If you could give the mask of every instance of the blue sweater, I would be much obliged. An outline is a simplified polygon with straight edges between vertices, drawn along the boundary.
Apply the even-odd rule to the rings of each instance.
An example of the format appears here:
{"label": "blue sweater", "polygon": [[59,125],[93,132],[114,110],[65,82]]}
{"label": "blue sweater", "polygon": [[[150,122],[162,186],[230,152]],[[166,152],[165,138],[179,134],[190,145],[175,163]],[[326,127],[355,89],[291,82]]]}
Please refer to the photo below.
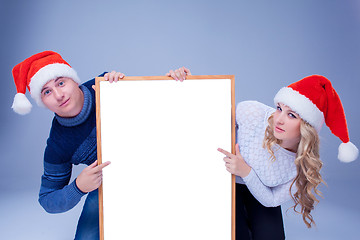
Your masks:
{"label": "blue sweater", "polygon": [[55,114],[44,154],[44,172],[42,176],[39,197],[39,202],[44,209],[50,213],[59,213],[67,211],[73,208],[81,199],[85,194],[76,185],[75,180],[69,184],[72,170],[72,165],[84,164],[89,165],[97,159],[96,126],[95,92],[91,87],[96,83],[93,79],[79,86],[84,94],[84,105],[79,115],[73,118],[63,118]]}

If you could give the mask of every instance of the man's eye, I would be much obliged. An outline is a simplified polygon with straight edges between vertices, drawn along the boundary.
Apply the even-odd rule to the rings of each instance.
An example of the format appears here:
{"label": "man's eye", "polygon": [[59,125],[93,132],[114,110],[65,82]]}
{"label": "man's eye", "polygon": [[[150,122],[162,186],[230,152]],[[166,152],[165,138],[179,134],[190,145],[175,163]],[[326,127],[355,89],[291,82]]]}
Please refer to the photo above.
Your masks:
{"label": "man's eye", "polygon": [[48,95],[51,91],[49,90],[47,90],[43,92],[44,95]]}
{"label": "man's eye", "polygon": [[65,84],[64,81],[60,81],[58,85],[61,86],[63,86]]}
{"label": "man's eye", "polygon": [[281,107],[279,106],[277,106],[277,110],[282,111]]}

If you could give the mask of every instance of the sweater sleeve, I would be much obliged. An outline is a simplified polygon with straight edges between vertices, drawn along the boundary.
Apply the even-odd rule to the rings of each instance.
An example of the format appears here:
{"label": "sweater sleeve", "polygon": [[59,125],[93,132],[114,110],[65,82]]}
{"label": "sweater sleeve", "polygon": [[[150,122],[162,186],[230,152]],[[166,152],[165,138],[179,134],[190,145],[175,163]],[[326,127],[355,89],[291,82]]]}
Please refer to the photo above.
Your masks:
{"label": "sweater sleeve", "polygon": [[85,195],[76,185],[75,180],[72,183],[68,184],[71,176],[72,166],[72,163],[51,164],[53,163],[44,162],[44,174],[42,175],[40,192],[39,195],[39,202],[42,207],[49,213],[60,213],[65,212],[73,208],[81,199],[81,197]]}
{"label": "sweater sleeve", "polygon": [[[280,205],[286,202],[292,198],[289,191],[292,181],[287,182],[283,184],[273,187],[269,187],[264,185],[259,178],[256,173],[252,168],[249,175],[243,178],[244,181],[249,190],[252,194],[263,206],[268,207],[275,207]],[[295,186],[292,187],[292,193],[295,189]]]}
{"label": "sweater sleeve", "polygon": [[236,110],[236,121],[239,127],[254,128],[260,123],[263,123],[267,124],[267,119],[270,115],[271,113],[275,111],[275,109],[256,101],[252,101],[248,100],[249,101],[243,101],[239,103],[238,104]]}

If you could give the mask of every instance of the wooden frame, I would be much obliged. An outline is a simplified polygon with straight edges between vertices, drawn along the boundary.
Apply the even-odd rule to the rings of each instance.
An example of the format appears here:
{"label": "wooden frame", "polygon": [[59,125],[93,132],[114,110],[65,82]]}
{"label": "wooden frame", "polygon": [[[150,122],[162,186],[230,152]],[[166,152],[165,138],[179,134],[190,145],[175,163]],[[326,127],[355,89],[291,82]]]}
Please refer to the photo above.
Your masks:
{"label": "wooden frame", "polygon": [[[228,101],[231,101],[229,111],[231,122],[229,125],[231,128],[230,132],[230,136],[231,140],[229,140],[230,144],[229,146],[218,146],[216,147],[230,148],[233,153],[235,152],[235,92],[235,80],[233,75],[204,75],[198,76],[192,75],[194,76],[188,76],[187,80],[184,83],[176,82],[171,78],[162,76],[133,77],[126,77],[118,83],[111,83],[114,84],[111,89],[118,85],[122,85],[121,89],[127,89],[124,85],[128,85],[130,82],[130,86],[137,82],[137,83],[141,83],[138,81],[143,81],[141,85],[137,84],[139,86],[143,86],[144,84],[155,83],[162,85],[166,82],[170,83],[170,85],[177,84],[179,85],[175,88],[187,88],[185,84],[195,85],[195,82],[199,82],[206,90],[206,83],[212,84],[213,83],[219,83],[220,85],[224,85],[226,80],[230,83],[229,87],[231,92],[229,95],[231,99]],[[102,126],[102,115],[105,108],[103,105],[102,98],[105,98],[101,91],[104,91],[105,95],[106,84],[104,78],[96,78],[96,99],[97,133],[97,147],[98,161],[100,165],[104,161],[109,160],[104,158],[109,158],[104,156],[103,147],[104,149],[102,138],[102,131],[105,132],[104,128],[110,126],[109,121]],[[235,240],[235,177],[228,174],[230,182],[229,181],[230,189],[230,195],[231,203],[229,203],[231,213],[229,213],[231,218],[230,223],[229,229],[230,235],[232,240]],[[103,240],[104,238],[104,203],[104,188],[103,183],[99,188],[99,209],[100,231],[100,239]],[[164,173],[168,171],[162,171],[155,175],[165,174],[163,180],[165,182],[173,183],[175,176],[181,175],[177,173],[172,168],[171,175]],[[114,162],[112,164],[103,170],[104,180],[105,186],[111,182],[115,182],[114,179],[110,180],[110,177],[107,180],[107,176],[111,176],[110,170]],[[221,171],[226,172],[224,165],[223,167],[222,155],[219,153],[217,156],[219,162],[222,167]],[[167,101],[168,94],[173,92],[167,90],[162,92],[165,94],[165,99],[162,101]],[[118,110],[118,102],[115,102],[111,112]],[[116,127],[118,123],[118,119],[112,119],[112,124]],[[149,239],[158,239],[160,240],[164,238],[156,238],[155,236],[147,235]],[[141,215],[142,216],[136,219],[136,225],[141,220],[144,215]],[[145,226],[138,226],[138,231],[142,231]],[[167,219],[162,223],[165,224],[170,221],[173,221],[173,219]],[[224,206],[219,206],[211,209],[223,209]],[[123,195],[120,195],[121,200],[127,197]],[[141,178],[142,175],[135,174],[137,178]],[[186,229],[182,231],[192,231],[195,229]],[[174,236],[170,237],[167,239],[178,239]],[[109,236],[106,236],[106,240],[113,239]],[[197,92],[199,93],[199,99],[201,99],[201,92]],[[185,175],[182,171],[181,176],[186,176],[186,172]],[[196,239],[200,238],[191,238],[190,236],[189,240]],[[132,154],[136,156],[137,152],[134,152]],[[108,101],[106,106],[111,105]],[[146,105],[147,111],[150,106]],[[201,81],[192,81],[190,80],[203,80]],[[119,237],[115,237],[114,239],[120,239]],[[112,134],[120,135],[115,132]],[[129,239],[138,239],[136,238],[126,238]],[[220,105],[218,109],[223,108]],[[140,139],[141,136],[135,136]],[[126,152],[126,150],[122,150],[121,152]],[[129,158],[133,159],[131,154]],[[111,131],[107,130],[107,134]],[[148,182],[144,179],[144,183]],[[184,96],[183,95],[184,99],[188,96]],[[105,145],[110,145],[109,142]],[[115,148],[119,147],[117,144]],[[168,81],[162,81],[166,79]],[[223,81],[217,81],[219,80],[225,80]],[[164,89],[167,89],[166,85]],[[191,167],[187,168],[191,170]],[[197,171],[201,171],[199,168]],[[122,192],[126,194],[126,191]],[[147,224],[151,224],[149,221]],[[128,161],[122,161],[125,162],[130,162]],[[140,190],[136,193],[141,192]],[[137,206],[142,205],[141,203]],[[110,215],[109,211],[107,214]],[[102,85],[105,87],[100,87]],[[219,239],[224,239],[223,237]],[[148,142],[145,144],[149,144]],[[117,202],[118,200],[114,200]],[[101,89],[104,88],[104,90]],[[107,111],[110,112],[110,110]],[[149,167],[149,165],[146,166]]]}

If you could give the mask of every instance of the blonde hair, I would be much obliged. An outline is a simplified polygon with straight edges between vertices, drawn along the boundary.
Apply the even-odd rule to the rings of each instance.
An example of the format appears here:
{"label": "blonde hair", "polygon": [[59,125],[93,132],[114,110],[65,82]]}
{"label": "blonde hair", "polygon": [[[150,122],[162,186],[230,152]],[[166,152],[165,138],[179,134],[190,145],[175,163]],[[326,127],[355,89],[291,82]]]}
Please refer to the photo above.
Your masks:
{"label": "blonde hair", "polygon": [[[319,201],[315,195],[322,196],[320,191],[317,189],[320,183],[325,183],[321,177],[320,170],[323,164],[319,155],[319,137],[317,131],[308,123],[301,119],[300,130],[301,136],[297,151],[296,158],[294,162],[297,169],[297,174],[290,187],[290,194],[295,203],[293,207],[294,211],[301,214],[304,222],[309,229],[316,224],[311,214],[311,212]],[[276,159],[274,153],[273,146],[276,144],[281,144],[281,140],[274,137],[273,130],[273,115],[271,115],[268,120],[268,125],[265,131],[265,135],[263,143],[263,147],[266,148],[271,155],[271,158],[274,162]],[[291,194],[291,189],[294,184],[296,185],[297,189],[296,193]],[[300,212],[296,209],[300,205]]]}

